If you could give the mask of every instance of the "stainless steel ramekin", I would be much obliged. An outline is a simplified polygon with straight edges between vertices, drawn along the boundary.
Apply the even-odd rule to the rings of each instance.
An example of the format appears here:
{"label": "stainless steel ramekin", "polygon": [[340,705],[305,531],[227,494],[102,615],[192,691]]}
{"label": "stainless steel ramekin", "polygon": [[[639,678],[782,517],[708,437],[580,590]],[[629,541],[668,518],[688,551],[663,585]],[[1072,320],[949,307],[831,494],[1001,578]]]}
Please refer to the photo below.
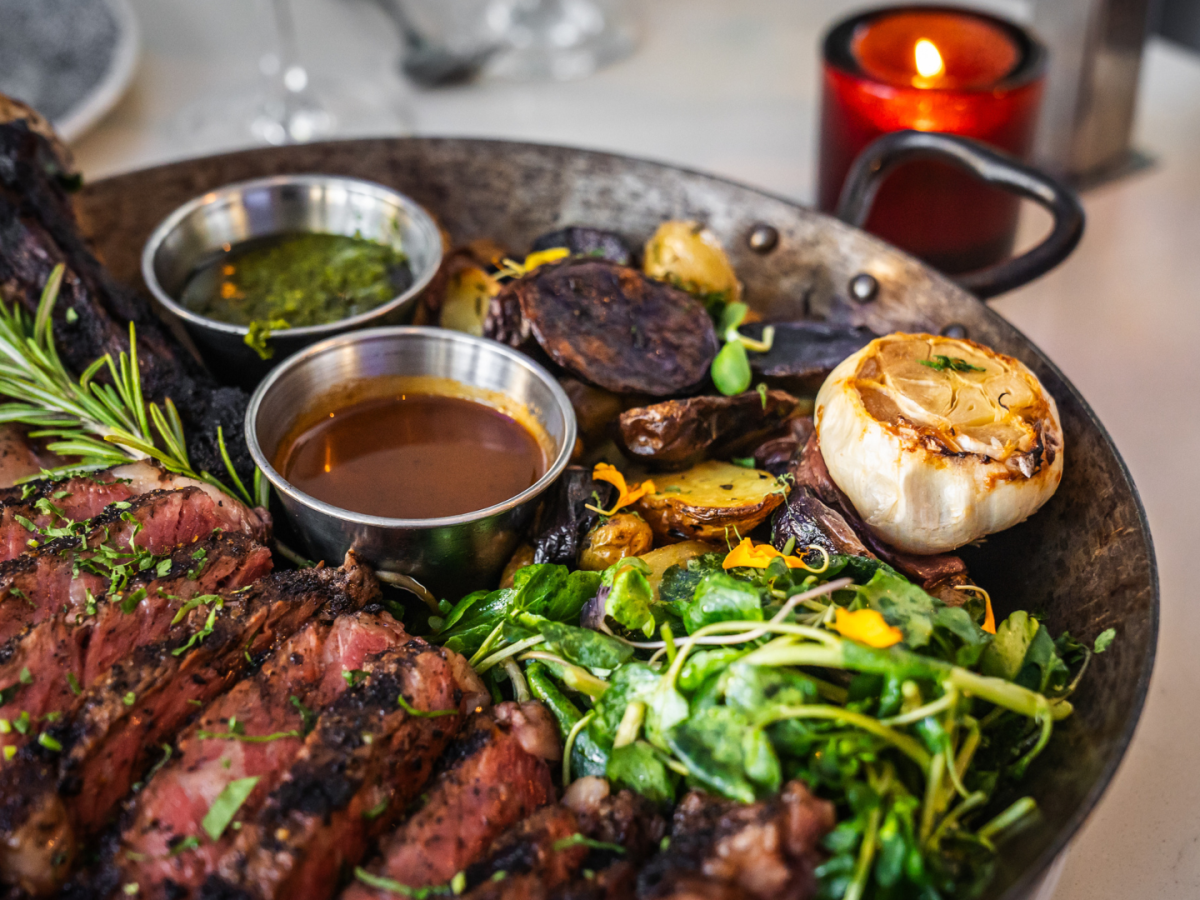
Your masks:
{"label": "stainless steel ramekin", "polygon": [[[359,179],[319,174],[270,176],[236,183],[206,193],[179,207],[154,230],[142,252],[142,275],[155,299],[181,322],[217,379],[251,389],[280,360],[321,339],[363,327],[407,322],[419,293],[430,283],[442,260],[442,241],[433,217],[407,196],[382,185]],[[356,235],[390,245],[406,253],[414,281],[407,290],[373,310],[328,324],[285,329],[273,332],[269,342],[275,354],[266,361],[243,342],[249,328],[201,316],[176,301],[191,273],[222,250],[249,239],[299,232]]]}
{"label": "stainless steel ramekin", "polygon": [[[570,401],[553,377],[531,359],[497,342],[441,329],[418,327],[389,327],[360,331],[323,341],[283,361],[252,394],[246,418],[246,440],[254,460],[275,488],[292,523],[303,536],[313,557],[337,565],[350,548],[378,570],[412,577],[440,597],[454,599],[471,590],[493,585],[534,511],[539,497],[559,476],[568,463],[575,444],[576,422]],[[471,513],[435,519],[395,519],[358,514],[318,500],[292,487],[274,467],[275,456],[299,417],[323,394],[354,381],[377,376],[436,376],[501,394],[522,405],[541,426],[553,446],[552,460],[544,476],[528,489],[505,502]],[[473,473],[464,470],[458,477],[470,479]]]}

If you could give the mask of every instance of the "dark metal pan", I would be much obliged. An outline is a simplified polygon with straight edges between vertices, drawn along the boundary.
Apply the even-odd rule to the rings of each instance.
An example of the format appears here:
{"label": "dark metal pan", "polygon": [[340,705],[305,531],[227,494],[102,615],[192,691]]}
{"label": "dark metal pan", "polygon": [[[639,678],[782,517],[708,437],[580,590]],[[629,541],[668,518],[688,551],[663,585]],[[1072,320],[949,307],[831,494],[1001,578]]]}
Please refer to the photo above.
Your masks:
{"label": "dark metal pan", "polygon": [[[665,218],[701,219],[723,240],[746,289],[746,301],[770,317],[824,316],[834,309],[878,331],[952,329],[1025,361],[1057,398],[1066,436],[1066,468],[1061,487],[1051,502],[1029,521],[968,552],[972,572],[991,592],[1002,615],[1018,607],[1045,612],[1054,634],[1065,629],[1088,643],[1110,626],[1118,632],[1111,649],[1094,659],[1076,699],[1076,714],[1063,722],[1023,785],[1038,799],[1043,819],[1006,846],[986,898],[1024,897],[1094,807],[1121,760],[1142,709],[1154,658],[1158,616],[1158,583],[1150,534],[1137,492],[1106,431],[1078,392],[1029,340],[959,284],[848,224],[754,189],[674,167],[600,153],[515,143],[449,139],[381,139],[265,149],[179,163],[101,181],[86,188],[78,199],[85,226],[116,277],[137,284],[142,245],[159,220],[192,196],[230,182],[280,173],[317,172],[363,177],[397,188],[415,198],[437,217],[455,243],[486,236],[523,249],[538,235],[563,225],[581,223],[619,231],[641,241]],[[845,211],[861,222],[873,179],[882,176],[893,153],[948,153],[965,166],[1050,207],[1058,220],[1049,244],[968,282],[983,296],[1014,287],[1056,263],[1073,247],[1083,222],[1076,203],[1035,173],[959,142],[894,137],[901,144],[864,161],[859,184],[848,190]]]}

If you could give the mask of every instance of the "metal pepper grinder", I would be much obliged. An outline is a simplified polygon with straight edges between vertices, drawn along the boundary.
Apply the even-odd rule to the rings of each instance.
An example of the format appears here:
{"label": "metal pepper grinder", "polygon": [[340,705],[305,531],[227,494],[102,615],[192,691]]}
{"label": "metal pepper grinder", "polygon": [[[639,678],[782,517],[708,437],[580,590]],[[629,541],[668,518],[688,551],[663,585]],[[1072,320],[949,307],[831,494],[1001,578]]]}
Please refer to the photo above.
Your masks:
{"label": "metal pepper grinder", "polygon": [[1143,48],[1146,37],[1151,0],[1035,0],[1034,29],[1050,50],[1046,87],[1034,156],[1042,166],[1076,183],[1094,182],[1118,174],[1135,163],[1130,141]]}

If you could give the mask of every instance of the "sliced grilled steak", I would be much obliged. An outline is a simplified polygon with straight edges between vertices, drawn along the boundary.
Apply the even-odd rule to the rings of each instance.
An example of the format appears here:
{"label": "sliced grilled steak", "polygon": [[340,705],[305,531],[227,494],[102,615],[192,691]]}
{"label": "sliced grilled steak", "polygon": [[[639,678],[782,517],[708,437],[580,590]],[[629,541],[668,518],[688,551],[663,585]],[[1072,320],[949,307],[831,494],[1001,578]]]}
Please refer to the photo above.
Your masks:
{"label": "sliced grilled steak", "polygon": [[198,709],[240,679],[252,658],[269,651],[315,615],[330,619],[376,600],[379,587],[351,553],[341,569],[312,569],[272,574],[252,586],[191,610],[159,644],[139,648],[118,663],[86,692],[77,715],[47,728],[45,735],[63,749],[36,743],[25,744],[11,763],[0,768],[0,876],[36,895],[52,890],[68,869],[78,841],[99,829],[131,787],[162,756],[161,745]]}
{"label": "sliced grilled steak", "polygon": [[14,558],[29,549],[29,540],[42,538],[31,533],[30,524],[35,530],[56,529],[68,530],[72,525],[92,519],[112,503],[124,501],[157,490],[176,490],[186,487],[198,487],[219,503],[228,499],[222,492],[202,481],[171,473],[153,463],[142,461],[63,480],[41,479],[17,487],[0,490],[0,561]]}
{"label": "sliced grilled steak", "polygon": [[0,682],[12,696],[7,704],[0,702],[0,719],[30,723],[0,735],[0,746],[18,745],[35,738],[43,723],[72,713],[82,700],[82,694],[118,661],[137,648],[151,645],[165,638],[175,615],[187,601],[196,596],[237,589],[250,584],[271,570],[271,552],[243,534],[218,534],[176,550],[172,556],[132,578],[122,598],[97,597],[92,616],[76,610],[61,612],[29,628],[0,646]]}
{"label": "sliced grilled steak", "polygon": [[153,491],[128,502],[128,508],[112,507],[91,521],[85,537],[61,537],[0,565],[0,642],[6,641],[26,627],[45,619],[67,607],[82,610],[88,605],[88,590],[94,597],[104,592],[113,567],[138,562],[147,554],[159,556],[172,552],[177,546],[206,537],[217,529],[248,534],[261,543],[269,539],[269,519],[262,511],[253,511],[214,489],[189,486],[176,491]]}
{"label": "sliced grilled steak", "polygon": [[637,895],[641,898],[746,896],[758,900],[806,900],[816,894],[814,870],[819,858],[820,841],[835,825],[833,805],[814,797],[800,781],[790,781],[777,798],[749,805],[720,799],[697,790],[687,794],[675,810],[670,847],[654,859],[640,872]]}
{"label": "sliced grilled steak", "polygon": [[343,673],[361,670],[369,658],[408,641],[404,628],[385,612],[362,612],[341,616],[336,621],[314,620],[278,648],[256,673],[213,702],[179,741],[176,754],[137,797],[131,810],[133,823],[123,830],[119,851],[113,861],[121,872],[113,884],[138,884],[140,900],[182,900],[195,895],[205,878],[233,843],[233,830],[216,842],[207,839],[201,823],[221,791],[231,781],[254,776],[260,779],[238,813],[243,821],[257,811],[299,754],[312,723],[305,721],[304,709],[321,710],[344,692],[348,683]]}
{"label": "sliced grilled steak", "polygon": [[[442,761],[444,768],[428,794],[427,803],[382,844],[382,857],[369,867],[370,872],[414,888],[443,884],[484,855],[489,845],[507,828],[554,799],[553,787],[547,761],[526,751],[517,730],[503,726],[498,720],[512,721],[515,704],[504,703],[491,713],[475,715]],[[348,887],[341,900],[383,900],[389,894],[360,882]]]}
{"label": "sliced grilled steak", "polygon": [[543,900],[555,889],[568,883],[589,855],[588,848],[574,839],[580,832],[577,817],[569,808],[555,804],[538,811],[503,834],[489,848],[486,857],[465,869],[467,896],[475,900]]}
{"label": "sliced grilled steak", "polygon": [[[448,661],[452,651],[432,647],[417,638],[372,659],[363,666],[368,676],[325,709],[295,761],[258,813],[246,822],[201,889],[200,898],[258,898],[325,898],[334,890],[343,871],[358,864],[372,839],[387,828],[424,787],[436,760],[461,724],[463,695]],[[398,703],[402,695],[411,708],[426,712],[453,712],[442,716],[411,714]]]}
{"label": "sliced grilled steak", "polygon": [[573,809],[578,816],[580,833],[593,840],[623,848],[621,853],[603,848],[592,848],[584,862],[584,872],[570,883],[550,892],[552,900],[626,900],[635,894],[638,867],[658,849],[666,830],[666,823],[653,804],[640,795],[625,789],[613,795],[606,779],[588,776],[574,781],[563,797],[563,804]]}

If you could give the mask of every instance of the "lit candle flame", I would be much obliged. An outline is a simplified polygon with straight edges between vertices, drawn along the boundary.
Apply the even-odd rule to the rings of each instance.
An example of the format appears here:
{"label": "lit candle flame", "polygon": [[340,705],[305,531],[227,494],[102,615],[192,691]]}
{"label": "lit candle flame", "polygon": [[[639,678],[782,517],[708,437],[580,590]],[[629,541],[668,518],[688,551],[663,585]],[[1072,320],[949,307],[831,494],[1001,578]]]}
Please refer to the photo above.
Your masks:
{"label": "lit candle flame", "polygon": [[916,43],[914,52],[916,68],[922,78],[933,78],[940,75],[944,72],[944,65],[942,57],[934,43],[926,39],[921,39]]}

